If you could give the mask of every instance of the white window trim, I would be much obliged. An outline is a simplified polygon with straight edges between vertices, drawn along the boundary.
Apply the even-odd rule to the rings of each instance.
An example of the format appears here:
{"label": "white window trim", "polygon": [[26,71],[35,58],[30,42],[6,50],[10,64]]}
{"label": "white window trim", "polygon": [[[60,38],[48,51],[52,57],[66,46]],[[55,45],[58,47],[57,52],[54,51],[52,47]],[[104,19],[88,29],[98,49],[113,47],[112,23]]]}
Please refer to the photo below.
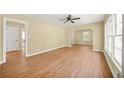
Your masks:
{"label": "white window trim", "polygon": [[[112,43],[113,41],[112,45],[113,49],[112,47],[112,53],[110,53],[108,49],[107,50],[106,45],[104,45],[105,48],[104,49],[105,51],[111,59],[116,66],[121,72],[122,70],[122,64],[118,64],[120,63],[114,58],[114,47],[115,49],[114,44],[115,42],[112,38]],[[117,25],[116,22],[118,20],[115,20],[115,24],[114,24],[112,24],[112,28],[113,26],[114,25],[115,29],[116,30],[117,30],[116,26],[122,23],[120,21]],[[111,37],[107,34],[105,37],[106,32],[107,31],[105,31],[104,38],[104,44],[107,44],[106,43],[105,39],[109,37]],[[105,27],[105,30],[106,30],[110,29],[108,27],[108,23],[110,20],[109,18],[108,21],[106,23],[104,29]],[[116,36],[122,36],[122,34],[120,35],[115,35],[112,33],[113,34],[112,37],[113,38]],[[116,15],[113,16],[116,18]],[[111,29],[114,30],[113,28]],[[109,31],[108,33],[110,33]],[[111,14],[111,16],[112,16],[112,15]],[[111,18],[111,20],[112,20],[112,19]],[[107,27],[108,28],[106,28],[106,27]],[[107,42],[108,42],[108,41],[107,40]]]}

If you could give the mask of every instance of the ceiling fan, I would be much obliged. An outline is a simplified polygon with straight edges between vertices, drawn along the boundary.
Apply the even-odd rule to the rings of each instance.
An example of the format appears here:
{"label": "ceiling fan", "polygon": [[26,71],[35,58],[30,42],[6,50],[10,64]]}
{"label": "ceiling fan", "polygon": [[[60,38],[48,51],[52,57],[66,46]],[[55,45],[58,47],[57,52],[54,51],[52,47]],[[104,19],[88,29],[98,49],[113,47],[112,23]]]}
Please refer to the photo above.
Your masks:
{"label": "ceiling fan", "polygon": [[68,22],[75,23],[74,20],[76,20],[80,19],[80,17],[72,18],[72,15],[68,15],[65,19],[61,19],[59,20],[64,20],[66,21],[62,24],[64,24]]}

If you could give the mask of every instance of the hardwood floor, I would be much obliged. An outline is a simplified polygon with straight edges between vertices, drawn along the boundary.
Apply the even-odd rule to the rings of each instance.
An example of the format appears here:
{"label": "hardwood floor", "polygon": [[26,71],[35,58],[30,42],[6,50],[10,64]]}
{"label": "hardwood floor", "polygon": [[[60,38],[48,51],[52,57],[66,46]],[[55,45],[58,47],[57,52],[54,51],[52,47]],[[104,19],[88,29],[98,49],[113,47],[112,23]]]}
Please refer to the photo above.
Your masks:
{"label": "hardwood floor", "polygon": [[88,78],[97,78],[102,77],[100,78],[106,77],[104,78],[109,78],[113,77],[111,72],[109,68],[103,53],[98,52],[94,52],[92,51],[92,47],[88,46],[77,45],[73,45],[73,47],[71,48],[66,48],[68,47],[62,48],[34,56],[27,58],[25,58],[21,52],[12,52],[7,54],[7,62],[1,65],[0,68],[0,77],[5,78],[41,78],[39,77],[46,78],[71,78],[69,77],[76,78],[83,78],[81,77]]}

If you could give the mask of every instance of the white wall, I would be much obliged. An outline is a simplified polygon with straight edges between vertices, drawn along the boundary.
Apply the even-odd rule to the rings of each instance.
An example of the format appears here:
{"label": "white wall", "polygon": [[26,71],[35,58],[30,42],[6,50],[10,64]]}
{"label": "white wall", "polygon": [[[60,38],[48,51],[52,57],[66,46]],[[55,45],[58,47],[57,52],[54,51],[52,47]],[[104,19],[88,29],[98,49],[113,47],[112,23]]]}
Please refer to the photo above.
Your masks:
{"label": "white wall", "polygon": [[72,38],[73,34],[71,29],[67,27],[65,28],[66,30],[66,45],[69,47],[71,47],[72,43]]}

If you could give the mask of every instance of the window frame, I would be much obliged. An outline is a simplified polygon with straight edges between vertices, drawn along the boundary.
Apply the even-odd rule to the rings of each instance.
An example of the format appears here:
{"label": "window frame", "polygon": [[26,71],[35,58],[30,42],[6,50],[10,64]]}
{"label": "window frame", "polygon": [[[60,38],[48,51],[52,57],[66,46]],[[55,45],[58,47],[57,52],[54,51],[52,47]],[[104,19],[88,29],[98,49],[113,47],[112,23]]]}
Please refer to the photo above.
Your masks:
{"label": "window frame", "polygon": [[[108,54],[115,64],[117,64],[121,69],[122,67],[122,60],[121,63],[116,59],[114,55],[116,54],[114,54],[115,52],[115,47],[116,49],[115,44],[115,37],[120,36],[122,37],[122,33],[118,35],[117,33],[116,35],[117,27],[117,26],[121,24],[122,26],[122,19],[118,24],[117,21],[117,15],[114,14],[110,16],[106,22],[104,26],[105,31],[104,34],[104,48],[107,54]],[[111,43],[111,52],[110,54],[109,47],[110,47],[109,42],[109,38],[111,37],[112,38]],[[122,50],[121,48],[117,48],[120,49],[121,52]],[[122,52],[121,53],[121,59],[122,57]],[[110,26],[111,23],[111,28]]]}
{"label": "window frame", "polygon": [[[113,37],[113,42],[114,40],[113,44],[114,42],[113,47],[113,58],[117,64],[121,67],[122,67],[122,62],[121,63],[116,59],[114,55],[115,51],[114,49],[116,48],[117,49],[121,51],[123,50],[119,48],[114,46],[115,44],[115,37],[121,36],[122,38],[122,33],[120,34],[114,34],[118,32],[114,32]],[[115,15],[115,31],[117,31],[117,26],[121,24],[122,26],[122,21],[118,23],[117,22],[117,15]],[[122,51],[121,54],[122,55]],[[122,61],[122,57],[121,58]],[[122,16],[122,15],[121,14],[121,16]]]}

